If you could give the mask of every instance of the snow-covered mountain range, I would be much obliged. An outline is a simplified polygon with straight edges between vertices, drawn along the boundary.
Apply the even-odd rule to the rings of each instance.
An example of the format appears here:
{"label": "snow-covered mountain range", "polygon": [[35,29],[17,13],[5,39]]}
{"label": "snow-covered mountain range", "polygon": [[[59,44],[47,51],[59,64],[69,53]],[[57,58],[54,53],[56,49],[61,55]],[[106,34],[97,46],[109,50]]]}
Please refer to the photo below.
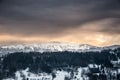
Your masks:
{"label": "snow-covered mountain range", "polygon": [[0,46],[0,55],[9,53],[20,52],[42,52],[40,53],[47,52],[51,52],[66,51],[77,52],[81,52],[96,51],[100,51],[104,49],[115,49],[119,47],[120,47],[119,45],[106,47],[97,47],[85,44],[78,44],[68,43],[54,42],[48,42],[46,43],[32,44],[22,44],[8,45],[4,45]]}

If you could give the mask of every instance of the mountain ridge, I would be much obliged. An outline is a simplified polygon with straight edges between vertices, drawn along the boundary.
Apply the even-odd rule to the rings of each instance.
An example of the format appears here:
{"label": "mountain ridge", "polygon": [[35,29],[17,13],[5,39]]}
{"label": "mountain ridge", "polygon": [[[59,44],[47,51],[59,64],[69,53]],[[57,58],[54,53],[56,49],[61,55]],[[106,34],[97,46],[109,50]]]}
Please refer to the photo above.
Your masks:
{"label": "mountain ridge", "polygon": [[64,51],[77,52],[82,52],[97,51],[101,51],[105,49],[115,49],[120,47],[120,45],[115,45],[102,47],[98,47],[86,44],[79,44],[69,43],[55,42],[49,42],[45,43],[41,43],[37,44],[39,43],[34,44],[36,43],[32,44],[23,44],[9,45],[4,45],[0,46],[0,55],[9,53],[22,52],[39,52],[41,53],[46,52],[60,52]]}

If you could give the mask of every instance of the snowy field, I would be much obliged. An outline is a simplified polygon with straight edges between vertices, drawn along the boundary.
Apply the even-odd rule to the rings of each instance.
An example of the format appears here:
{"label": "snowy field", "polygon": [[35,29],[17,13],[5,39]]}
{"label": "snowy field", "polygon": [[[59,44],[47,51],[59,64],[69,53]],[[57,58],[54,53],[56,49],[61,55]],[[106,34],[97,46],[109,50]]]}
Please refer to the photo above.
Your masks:
{"label": "snowy field", "polygon": [[72,71],[67,72],[69,71],[59,70],[54,70],[53,72],[55,75],[55,77],[53,77],[52,73],[48,74],[49,73],[42,73],[36,74],[29,72],[29,68],[27,68],[27,69],[19,71],[18,70],[15,74],[15,77],[14,78],[10,78],[4,79],[2,80],[65,80],[69,79],[74,80],[83,80],[84,75],[83,77],[82,73],[85,69],[87,72],[87,68],[79,68],[75,71],[71,72]]}

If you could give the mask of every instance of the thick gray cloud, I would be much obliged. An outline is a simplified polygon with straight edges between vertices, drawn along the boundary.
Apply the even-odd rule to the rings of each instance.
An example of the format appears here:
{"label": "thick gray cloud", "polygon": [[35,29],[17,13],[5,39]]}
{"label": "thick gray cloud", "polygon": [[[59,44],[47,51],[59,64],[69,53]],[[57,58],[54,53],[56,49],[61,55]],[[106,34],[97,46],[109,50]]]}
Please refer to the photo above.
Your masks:
{"label": "thick gray cloud", "polygon": [[107,25],[102,26],[102,29],[98,30],[100,32],[112,33],[116,33],[119,34],[120,32],[120,0],[0,0],[0,33],[3,34],[8,34],[27,35],[43,35],[60,34],[66,30],[74,28],[76,28],[81,25],[83,25],[87,23],[92,23],[92,22],[106,19],[110,19],[113,21]]}

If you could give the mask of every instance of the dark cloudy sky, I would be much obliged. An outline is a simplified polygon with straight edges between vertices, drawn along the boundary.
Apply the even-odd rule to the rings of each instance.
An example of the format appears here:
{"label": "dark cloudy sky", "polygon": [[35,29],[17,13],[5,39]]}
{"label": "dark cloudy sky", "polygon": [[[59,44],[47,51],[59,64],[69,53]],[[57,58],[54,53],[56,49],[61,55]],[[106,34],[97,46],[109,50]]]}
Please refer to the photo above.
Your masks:
{"label": "dark cloudy sky", "polygon": [[32,42],[51,41],[72,42],[78,43],[89,44],[100,46],[116,44],[120,44],[120,0],[0,0],[0,42]]}

